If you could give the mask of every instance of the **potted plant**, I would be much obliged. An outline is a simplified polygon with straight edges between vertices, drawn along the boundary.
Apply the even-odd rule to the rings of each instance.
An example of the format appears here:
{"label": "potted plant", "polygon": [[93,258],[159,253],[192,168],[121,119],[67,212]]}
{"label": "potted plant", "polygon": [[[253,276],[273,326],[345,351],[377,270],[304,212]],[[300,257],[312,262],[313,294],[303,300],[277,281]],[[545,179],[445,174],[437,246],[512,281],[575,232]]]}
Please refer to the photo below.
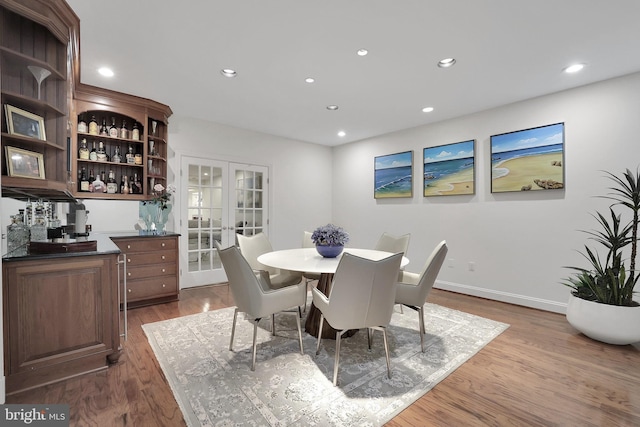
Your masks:
{"label": "potted plant", "polygon": [[590,262],[590,268],[568,267],[578,272],[562,283],[572,289],[567,309],[567,319],[572,326],[591,338],[611,344],[623,345],[640,342],[640,305],[633,299],[635,286],[640,275],[636,273],[636,262],[640,205],[640,173],[633,174],[628,168],[621,178],[607,171],[605,174],[615,184],[609,188],[610,192],[603,197],[615,201],[609,208],[608,216],[598,212],[594,215],[600,226],[600,230],[584,231],[591,239],[605,248],[606,254],[603,260],[598,252],[585,245],[585,258]]}
{"label": "potted plant", "polygon": [[342,252],[345,243],[349,242],[349,234],[342,228],[332,224],[328,224],[317,228],[313,232],[311,238],[316,247],[318,253],[324,257],[331,258],[338,256]]}

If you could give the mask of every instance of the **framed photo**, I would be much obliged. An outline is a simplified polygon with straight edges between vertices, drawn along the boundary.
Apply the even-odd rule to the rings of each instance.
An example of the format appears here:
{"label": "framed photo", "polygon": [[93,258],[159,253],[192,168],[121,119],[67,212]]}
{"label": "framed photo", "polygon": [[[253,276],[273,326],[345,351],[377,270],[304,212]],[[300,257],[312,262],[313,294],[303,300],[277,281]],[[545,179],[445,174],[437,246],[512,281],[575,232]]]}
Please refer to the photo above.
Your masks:
{"label": "framed photo", "polygon": [[564,165],[564,122],[544,126],[491,136],[491,193],[522,191],[555,190],[564,189],[565,182]]}
{"label": "framed photo", "polygon": [[44,159],[42,154],[20,149],[15,147],[5,146],[6,152],[7,170],[8,176],[16,177],[40,179],[45,179],[44,163]]}
{"label": "framed photo", "polygon": [[423,148],[423,193],[424,197],[432,196],[455,195],[470,195],[475,194],[475,140],[470,140],[432,147]]}
{"label": "framed photo", "polygon": [[5,109],[7,121],[8,134],[24,136],[46,141],[44,119],[39,116],[11,105],[5,104]]}
{"label": "framed photo", "polygon": [[374,199],[389,198],[413,197],[412,171],[413,157],[413,150],[399,153],[375,157],[374,160]]}

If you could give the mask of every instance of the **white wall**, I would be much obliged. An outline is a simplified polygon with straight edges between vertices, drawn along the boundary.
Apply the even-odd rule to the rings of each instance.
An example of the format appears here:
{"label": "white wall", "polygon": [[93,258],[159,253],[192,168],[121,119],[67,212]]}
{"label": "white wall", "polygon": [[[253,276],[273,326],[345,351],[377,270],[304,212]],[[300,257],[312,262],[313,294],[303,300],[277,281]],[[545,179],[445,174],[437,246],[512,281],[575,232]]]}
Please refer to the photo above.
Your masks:
{"label": "white wall", "polygon": [[[353,246],[372,246],[382,231],[398,234],[411,233],[408,271],[419,271],[431,250],[442,238],[447,240],[450,250],[436,286],[484,297],[560,312],[564,311],[569,290],[558,283],[571,272],[562,267],[568,265],[587,266],[576,250],[581,250],[587,237],[576,230],[597,228],[591,213],[607,207],[610,202],[592,197],[606,193],[610,184],[600,171],[607,170],[619,174],[627,168],[635,171],[640,163],[640,73],[538,98],[447,121],[394,133],[334,148],[333,220],[350,232]],[[556,123],[565,122],[565,190],[490,194],[490,135]],[[476,194],[472,196],[443,196],[426,198],[422,196],[422,148],[462,141],[476,139]],[[374,200],[373,195],[373,157],[409,150],[414,150],[414,196],[410,199]],[[476,262],[475,271],[469,271],[468,262]]]}

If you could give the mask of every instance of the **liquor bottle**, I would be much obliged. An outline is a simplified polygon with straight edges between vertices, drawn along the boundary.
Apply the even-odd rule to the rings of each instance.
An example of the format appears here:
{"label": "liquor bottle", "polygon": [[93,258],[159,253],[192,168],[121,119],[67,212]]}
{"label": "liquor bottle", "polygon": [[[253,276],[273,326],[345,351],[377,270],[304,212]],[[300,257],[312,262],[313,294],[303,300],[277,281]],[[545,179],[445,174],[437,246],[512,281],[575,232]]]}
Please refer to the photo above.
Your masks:
{"label": "liquor bottle", "polygon": [[80,146],[78,155],[79,159],[84,160],[89,160],[89,150],[87,144],[86,138],[83,138],[80,143]]}
{"label": "liquor bottle", "polygon": [[91,192],[95,192],[95,190],[94,183],[96,179],[94,174],[94,170],[92,169],[90,169],[88,180],[89,184],[89,188],[88,191]]}
{"label": "liquor bottle", "polygon": [[143,194],[141,182],[139,180],[137,172],[135,172],[133,177],[132,180],[132,185],[133,191],[131,191],[135,194]]}
{"label": "liquor bottle", "polygon": [[11,217],[11,224],[7,228],[7,248],[9,256],[23,256],[27,255],[28,243],[30,239],[30,232],[29,227],[24,224],[23,219],[24,213],[12,216]]}
{"label": "liquor bottle", "polygon": [[136,122],[134,122],[132,130],[132,139],[135,140],[140,140],[140,131],[138,127],[138,123]]}
{"label": "liquor bottle", "polygon": [[91,151],[89,154],[89,160],[93,161],[97,161],[97,153],[95,143],[95,141],[93,141],[93,146]]}
{"label": "liquor bottle", "polygon": [[108,158],[106,152],[104,148],[104,143],[101,141],[99,141],[99,145],[96,156],[96,160],[100,162],[104,162],[108,161]]}
{"label": "liquor bottle", "polygon": [[102,125],[100,128],[99,136],[109,136],[109,132],[106,123],[106,119],[103,118],[102,121]]}
{"label": "liquor bottle", "polygon": [[115,179],[115,176],[113,170],[110,170],[109,173],[109,177],[108,177],[106,186],[108,195],[109,194],[114,194],[118,192],[118,185]]}
{"label": "liquor bottle", "polygon": [[120,153],[120,146],[116,146],[115,151],[115,152],[112,157],[112,162],[119,163],[122,161],[122,157]]}
{"label": "liquor bottle", "polygon": [[126,157],[126,163],[131,164],[135,164],[135,155],[133,151],[133,148],[130,144],[128,150],[128,151],[125,157]]}
{"label": "liquor bottle", "polygon": [[129,184],[128,177],[127,175],[123,174],[121,179],[122,179],[120,188],[120,192],[123,194],[129,194],[130,192],[130,188]]}
{"label": "liquor bottle", "polygon": [[120,138],[124,139],[128,139],[129,132],[127,128],[126,127],[126,122],[123,118],[122,123],[122,125],[120,129]]}
{"label": "liquor bottle", "polygon": [[100,193],[106,191],[106,185],[104,181],[104,171],[102,174],[102,179],[99,173],[97,177],[96,177],[92,184],[93,184],[93,192]]}
{"label": "liquor bottle", "polygon": [[34,222],[30,228],[30,240],[33,241],[47,240],[47,230],[45,217],[44,210],[42,206],[38,205],[35,210]]}
{"label": "liquor bottle", "polygon": [[86,133],[88,132],[88,128],[87,123],[84,118],[84,115],[80,115],[80,117],[78,123],[77,131],[80,133]]}
{"label": "liquor bottle", "polygon": [[95,115],[92,115],[88,126],[89,134],[94,135],[98,135],[99,133],[99,129],[97,121],[95,117]]}
{"label": "liquor bottle", "polygon": [[103,193],[107,193],[107,189],[105,173],[103,170],[101,173],[101,180],[104,185],[102,187],[102,191]]}
{"label": "liquor bottle", "polygon": [[80,177],[80,191],[83,192],[88,192],[89,190],[89,182],[86,171],[85,167],[82,167]]}
{"label": "liquor bottle", "polygon": [[115,117],[112,117],[112,123],[109,129],[109,136],[113,138],[117,138],[119,133],[119,132],[116,126],[116,121]]}

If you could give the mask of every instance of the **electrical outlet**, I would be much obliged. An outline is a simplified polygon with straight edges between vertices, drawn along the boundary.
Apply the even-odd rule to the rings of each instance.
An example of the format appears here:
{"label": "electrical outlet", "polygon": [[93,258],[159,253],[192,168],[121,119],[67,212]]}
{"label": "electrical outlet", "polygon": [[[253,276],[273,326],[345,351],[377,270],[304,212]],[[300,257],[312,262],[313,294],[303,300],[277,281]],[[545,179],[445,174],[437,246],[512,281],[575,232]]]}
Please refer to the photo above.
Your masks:
{"label": "electrical outlet", "polygon": [[476,263],[472,261],[468,263],[468,270],[471,271],[475,271],[476,267]]}

